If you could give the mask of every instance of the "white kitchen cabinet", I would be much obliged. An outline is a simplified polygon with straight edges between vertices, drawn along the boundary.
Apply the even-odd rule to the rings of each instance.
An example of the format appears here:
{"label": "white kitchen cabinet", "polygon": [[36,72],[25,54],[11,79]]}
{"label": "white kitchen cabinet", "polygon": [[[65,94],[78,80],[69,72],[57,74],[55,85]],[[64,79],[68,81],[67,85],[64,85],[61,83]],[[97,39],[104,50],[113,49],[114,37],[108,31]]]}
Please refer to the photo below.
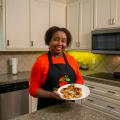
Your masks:
{"label": "white kitchen cabinet", "polygon": [[45,45],[44,36],[46,31],[50,26],[54,26],[54,25],[62,27],[66,27],[66,4],[65,0],[3,0],[3,6],[0,6],[0,50],[10,51],[13,50],[17,51],[30,50],[48,50],[48,46]]}
{"label": "white kitchen cabinet", "polygon": [[88,86],[90,89],[90,95],[86,98],[81,101],[81,104],[89,106],[95,108],[99,110],[103,110],[101,111],[106,112],[112,115],[116,115],[114,116],[120,117],[120,91],[119,87],[114,86],[110,85],[108,85],[96,82],[88,81],[85,82],[86,86]]}
{"label": "white kitchen cabinet", "polygon": [[30,28],[31,44],[31,48],[34,48],[39,50],[42,49],[42,50],[47,48],[47,46],[45,46],[44,36],[46,31],[49,27],[49,0],[30,0],[30,23],[31,27]]}
{"label": "white kitchen cabinet", "polygon": [[93,0],[80,0],[80,4],[79,15],[79,40],[78,45],[79,49],[90,50],[91,48],[91,32],[93,29]]}
{"label": "white kitchen cabinet", "polygon": [[0,0],[0,6],[2,6],[2,0]]}
{"label": "white kitchen cabinet", "polygon": [[48,48],[45,44],[44,37],[46,30],[51,26],[56,26],[65,27],[66,25],[66,6],[65,2],[61,1],[51,0],[30,0],[30,21],[31,25],[30,29],[31,41],[31,48],[41,50],[46,50]]}
{"label": "white kitchen cabinet", "polygon": [[29,40],[29,0],[6,0],[4,2],[6,3],[4,5],[5,9],[5,38],[6,48],[7,50],[18,49],[22,49],[29,48],[30,43]]}
{"label": "white kitchen cabinet", "polygon": [[70,31],[72,33],[73,41],[71,48],[75,49],[86,50],[90,50],[91,48],[91,31],[93,28],[93,0],[76,0],[72,2],[68,2],[67,5],[67,27]]}
{"label": "white kitchen cabinet", "polygon": [[102,28],[116,27],[120,26],[120,13],[119,15],[120,7],[120,0],[94,0],[95,4],[94,2],[94,27],[95,29]]}
{"label": "white kitchen cabinet", "polygon": [[4,48],[3,37],[3,10],[1,5],[0,7],[0,50]]}
{"label": "white kitchen cabinet", "polygon": [[57,26],[62,27],[66,27],[66,5],[65,1],[61,0],[57,1],[59,0],[50,0],[50,26]]}
{"label": "white kitchen cabinet", "polygon": [[70,31],[72,35],[72,38],[73,40],[70,48],[73,49],[78,49],[78,41],[79,27],[79,0],[75,0],[71,2],[68,2],[67,5],[67,27]]}

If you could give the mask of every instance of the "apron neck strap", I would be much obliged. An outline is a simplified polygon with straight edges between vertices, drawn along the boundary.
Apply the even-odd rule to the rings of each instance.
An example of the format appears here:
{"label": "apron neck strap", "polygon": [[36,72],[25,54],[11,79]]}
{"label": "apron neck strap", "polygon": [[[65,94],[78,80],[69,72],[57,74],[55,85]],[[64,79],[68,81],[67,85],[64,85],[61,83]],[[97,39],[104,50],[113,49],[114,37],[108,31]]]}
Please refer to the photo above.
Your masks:
{"label": "apron neck strap", "polygon": [[[48,57],[50,65],[53,65],[51,52],[49,51],[48,53]],[[68,62],[64,52],[63,51],[63,56],[66,64],[68,64]]]}

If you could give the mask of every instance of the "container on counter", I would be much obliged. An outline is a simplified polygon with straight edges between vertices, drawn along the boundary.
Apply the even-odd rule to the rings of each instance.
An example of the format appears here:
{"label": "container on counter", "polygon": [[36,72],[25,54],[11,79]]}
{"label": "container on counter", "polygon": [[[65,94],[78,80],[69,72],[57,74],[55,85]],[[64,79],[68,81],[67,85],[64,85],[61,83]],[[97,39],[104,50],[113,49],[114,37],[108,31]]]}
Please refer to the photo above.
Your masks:
{"label": "container on counter", "polygon": [[16,58],[10,58],[10,63],[9,61],[10,65],[10,68],[11,72],[13,75],[17,74],[18,70],[17,72],[18,59]]}

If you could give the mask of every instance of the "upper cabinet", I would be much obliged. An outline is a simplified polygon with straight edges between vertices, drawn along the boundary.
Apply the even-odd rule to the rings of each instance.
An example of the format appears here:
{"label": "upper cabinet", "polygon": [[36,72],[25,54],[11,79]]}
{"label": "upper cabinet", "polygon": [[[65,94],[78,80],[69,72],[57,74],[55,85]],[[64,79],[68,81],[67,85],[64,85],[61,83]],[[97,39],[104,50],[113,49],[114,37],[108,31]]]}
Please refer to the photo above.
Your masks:
{"label": "upper cabinet", "polygon": [[2,13],[3,9],[2,11],[2,6],[0,6],[0,50],[4,48],[3,39],[3,11]]}
{"label": "upper cabinet", "polygon": [[94,0],[94,26],[95,30],[97,28],[103,28],[116,27],[120,26],[120,13],[119,15],[120,7],[120,0]]}
{"label": "upper cabinet", "polygon": [[77,49],[78,47],[78,41],[79,43],[78,38],[79,30],[78,32],[79,28],[79,0],[74,0],[72,1],[68,1],[67,6],[67,27],[70,31],[72,35],[72,38],[73,40],[70,48],[73,49]]}
{"label": "upper cabinet", "polygon": [[0,0],[0,50],[2,51],[17,50],[21,51],[22,50],[48,50],[48,46],[45,45],[44,38],[45,33],[48,28],[52,26],[67,27],[70,31],[72,35],[73,41],[71,46],[70,49],[85,50],[90,50],[91,48],[91,33],[92,29],[106,28],[113,27],[120,27],[120,13],[119,15],[120,7],[120,0]]}
{"label": "upper cabinet", "polygon": [[66,27],[66,5],[65,1],[61,0],[50,0],[50,26],[57,26],[62,27]]}
{"label": "upper cabinet", "polygon": [[65,27],[66,25],[66,7],[65,3],[61,1],[52,0],[48,1],[50,0],[30,0],[30,34],[31,38],[30,39],[31,47],[32,49],[45,50],[48,48],[45,44],[44,37],[46,30],[51,26],[56,26]]}
{"label": "upper cabinet", "polygon": [[30,27],[31,25],[30,30],[30,37],[31,35],[30,39],[31,47],[33,49],[46,49],[47,47],[46,45],[45,47],[44,35],[46,31],[49,27],[49,0],[30,0]]}
{"label": "upper cabinet", "polygon": [[90,50],[91,48],[91,32],[93,29],[93,0],[80,0],[80,4],[79,15],[79,42],[78,46],[79,44],[79,49]]}
{"label": "upper cabinet", "polygon": [[3,0],[3,4],[4,5],[0,6],[0,50],[3,51],[3,50],[8,51],[15,50],[19,51],[30,50],[48,50],[48,46],[45,46],[44,36],[46,31],[49,27],[54,25],[62,27],[65,27],[66,25],[66,4],[65,0]]}
{"label": "upper cabinet", "polygon": [[90,50],[91,48],[91,31],[93,28],[93,0],[77,0],[73,1],[71,0],[71,3],[70,0],[67,4],[67,28],[71,31],[73,39],[72,45],[71,48],[73,49],[86,50]]}
{"label": "upper cabinet", "polygon": [[2,6],[2,0],[0,0],[0,6]]}
{"label": "upper cabinet", "polygon": [[4,4],[5,6],[5,36],[6,42],[5,40],[6,48],[9,49],[19,49],[23,48],[21,49],[29,48],[29,0],[6,0]]}

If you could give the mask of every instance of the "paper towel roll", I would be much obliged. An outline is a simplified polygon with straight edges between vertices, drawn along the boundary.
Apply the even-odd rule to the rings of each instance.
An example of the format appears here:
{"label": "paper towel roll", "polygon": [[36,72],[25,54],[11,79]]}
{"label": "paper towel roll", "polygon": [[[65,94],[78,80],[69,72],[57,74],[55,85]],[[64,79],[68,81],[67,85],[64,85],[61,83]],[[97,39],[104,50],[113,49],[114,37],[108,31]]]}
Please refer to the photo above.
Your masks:
{"label": "paper towel roll", "polygon": [[17,58],[11,58],[11,64],[12,70],[12,74],[17,74],[17,66],[18,62]]}

